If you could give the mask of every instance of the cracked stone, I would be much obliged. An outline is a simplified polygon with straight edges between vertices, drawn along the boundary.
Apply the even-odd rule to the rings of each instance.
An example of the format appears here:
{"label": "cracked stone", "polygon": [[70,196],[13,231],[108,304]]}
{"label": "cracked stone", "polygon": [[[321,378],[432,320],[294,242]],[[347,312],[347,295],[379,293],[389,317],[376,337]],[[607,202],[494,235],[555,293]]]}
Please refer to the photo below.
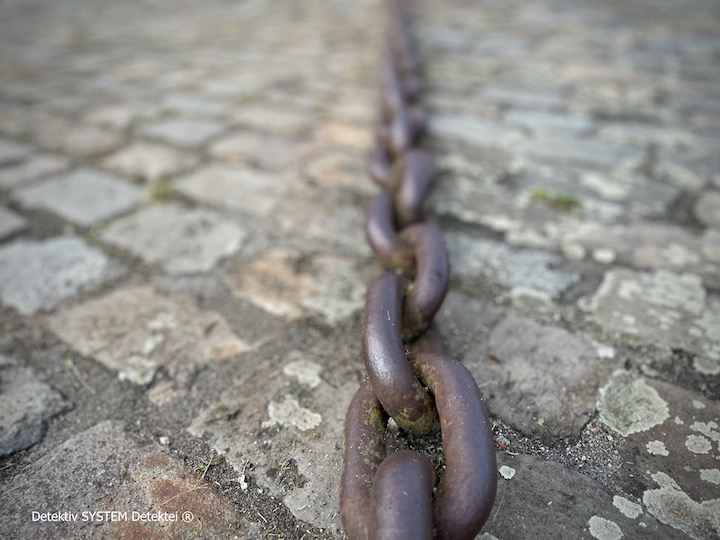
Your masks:
{"label": "cracked stone", "polygon": [[162,295],[148,287],[130,287],[60,312],[49,321],[51,330],[81,354],[91,357],[108,368],[117,372],[120,379],[143,385],[152,381],[158,369],[164,367],[181,386],[185,385],[194,370],[207,364],[226,360],[249,350],[250,346],[235,335],[223,318],[215,312],[199,310],[190,298],[179,295]]}
{"label": "cracked stone", "polygon": [[45,209],[57,214],[67,220],[82,226],[92,225],[133,209],[143,201],[144,195],[140,189],[109,174],[90,169],[80,169],[67,175],[48,180],[42,183],[16,190],[12,196],[26,207]]}
{"label": "cracked stone", "polygon": [[61,236],[37,242],[21,240],[0,247],[0,296],[4,302],[16,308],[23,314],[31,314],[42,308],[50,308],[83,290],[95,288],[106,281],[115,277],[122,272],[122,268],[112,262],[101,251],[87,245],[82,239],[72,236]]}
{"label": "cracked stone", "polygon": [[41,441],[44,436],[48,420],[70,408],[71,404],[58,392],[50,386],[36,378],[31,369],[18,366],[14,359],[0,355],[0,458],[18,451],[26,449]]}
{"label": "cracked stone", "polygon": [[168,273],[175,275],[209,271],[223,258],[235,254],[242,246],[247,235],[246,230],[214,213],[204,209],[188,209],[176,204],[165,204],[147,207],[131,215],[114,222],[102,233],[102,239],[107,242],[126,249],[139,256],[146,262],[152,264],[161,264]]}

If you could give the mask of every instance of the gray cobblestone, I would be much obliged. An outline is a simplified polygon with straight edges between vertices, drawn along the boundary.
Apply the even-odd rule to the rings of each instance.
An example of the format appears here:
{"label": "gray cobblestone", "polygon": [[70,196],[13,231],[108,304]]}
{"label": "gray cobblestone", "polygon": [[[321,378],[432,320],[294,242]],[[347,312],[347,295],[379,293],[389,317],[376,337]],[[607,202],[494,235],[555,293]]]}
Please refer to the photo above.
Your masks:
{"label": "gray cobblestone", "polygon": [[134,186],[106,173],[90,169],[80,169],[67,175],[48,180],[40,184],[22,188],[13,192],[13,197],[24,206],[31,208],[39,208],[51,211],[74,223],[85,226],[89,226],[130,210],[140,204],[144,197],[143,192]]}
{"label": "gray cobblestone", "polygon": [[30,314],[42,308],[48,308],[84,289],[95,287],[118,273],[120,268],[112,263],[102,252],[88,245],[78,237],[70,236],[62,236],[38,242],[19,240],[0,248],[0,296],[5,304],[15,307],[23,314]]}
{"label": "gray cobblestone", "polygon": [[[249,347],[230,330],[226,322],[216,313],[199,311],[188,298],[163,296],[146,287],[135,287],[121,290],[106,296],[60,312],[50,322],[51,330],[82,354],[89,356],[118,373],[120,379],[143,385],[152,382],[159,368],[165,368],[181,388],[185,387],[194,369],[210,362],[224,360],[247,351]],[[119,335],[123,336],[121,344],[116,341]]]}
{"label": "gray cobblestone", "polygon": [[134,214],[113,222],[102,234],[101,238],[105,241],[128,250],[142,258],[146,263],[161,264],[166,271],[172,274],[180,274],[207,271],[213,268],[222,257],[231,256],[239,250],[248,234],[245,230],[214,213],[201,209],[190,210],[175,204],[164,204],[145,208]]}
{"label": "gray cobblestone", "polygon": [[138,129],[139,133],[145,136],[183,147],[198,148],[202,146],[214,137],[223,132],[226,128],[220,123],[212,121],[187,119],[176,118],[172,119],[162,120],[151,123],[145,124]]}
{"label": "gray cobblestone", "polygon": [[448,249],[455,274],[459,279],[470,283],[478,279],[489,279],[505,287],[528,286],[545,291],[552,297],[556,297],[578,280],[578,276],[570,272],[551,269],[560,259],[550,254],[536,250],[515,250],[489,240],[476,239],[462,234],[447,234]]}
{"label": "gray cobblestone", "polygon": [[277,175],[240,166],[230,165],[210,165],[179,179],[177,183],[178,189],[188,196],[213,205],[242,211],[255,216],[267,216],[288,188],[283,177]]}

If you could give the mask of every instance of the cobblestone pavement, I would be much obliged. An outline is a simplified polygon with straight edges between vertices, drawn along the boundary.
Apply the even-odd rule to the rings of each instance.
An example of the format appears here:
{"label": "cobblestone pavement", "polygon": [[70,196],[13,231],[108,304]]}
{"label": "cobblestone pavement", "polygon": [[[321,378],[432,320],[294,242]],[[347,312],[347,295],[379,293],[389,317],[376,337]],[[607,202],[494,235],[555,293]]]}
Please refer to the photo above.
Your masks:
{"label": "cobblestone pavement", "polygon": [[[365,285],[375,268],[363,235],[363,206],[375,190],[365,172],[377,97],[382,14],[377,1],[77,0],[2,0],[0,6],[0,534],[3,538],[342,538],[338,513],[341,435],[345,409],[363,376],[359,339]],[[439,320],[453,355],[471,369],[489,403],[498,449],[500,484],[495,509],[479,539],[716,539],[720,531],[720,7],[716,0],[484,0],[422,0],[414,4],[416,36],[425,61],[434,146],[442,176],[429,204],[441,221],[451,254],[453,283]],[[417,445],[437,459],[439,437],[412,442],[392,433],[393,445]]]}

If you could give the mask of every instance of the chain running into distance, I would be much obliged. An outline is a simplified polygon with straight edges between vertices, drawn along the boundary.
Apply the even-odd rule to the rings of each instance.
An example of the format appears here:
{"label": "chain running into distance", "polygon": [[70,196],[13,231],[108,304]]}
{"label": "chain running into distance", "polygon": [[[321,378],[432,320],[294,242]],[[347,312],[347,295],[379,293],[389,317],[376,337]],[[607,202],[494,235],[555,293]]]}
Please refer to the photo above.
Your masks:
{"label": "chain running into distance", "polygon": [[[427,118],[420,101],[421,85],[419,61],[410,36],[407,6],[400,0],[386,0],[388,16],[387,39],[384,55],[381,119],[376,130],[376,143],[370,161],[370,175],[383,190],[369,203],[366,226],[367,238],[384,271],[368,285],[363,324],[362,352],[368,377],[361,385],[348,408],[344,432],[344,466],[341,483],[341,515],[346,534],[351,539],[433,539],[461,540],[474,538],[487,519],[493,505],[497,483],[495,448],[489,418],[478,387],[467,369],[447,356],[441,334],[433,319],[447,294],[449,279],[448,255],[438,223],[422,207],[435,178],[433,158],[421,145]],[[387,455],[386,436],[388,416],[402,429],[419,436],[440,428],[446,466],[436,486],[434,468],[429,459],[416,451],[399,450]]]}

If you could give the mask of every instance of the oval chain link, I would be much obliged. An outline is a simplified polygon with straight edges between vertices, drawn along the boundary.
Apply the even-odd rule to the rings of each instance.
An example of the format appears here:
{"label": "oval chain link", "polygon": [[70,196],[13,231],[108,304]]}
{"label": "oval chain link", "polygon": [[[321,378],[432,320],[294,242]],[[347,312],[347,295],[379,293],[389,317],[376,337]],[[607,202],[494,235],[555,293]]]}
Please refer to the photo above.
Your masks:
{"label": "oval chain link", "polygon": [[[375,144],[370,157],[369,174],[382,190],[367,206],[366,237],[384,271],[368,285],[364,316],[362,350],[368,379],[361,384],[347,412],[344,434],[344,464],[341,482],[341,518],[349,539],[439,539],[458,540],[475,538],[490,514],[497,486],[496,457],[488,414],[477,386],[468,369],[446,356],[442,335],[434,319],[448,291],[450,267],[446,248],[438,223],[424,211],[424,203],[437,175],[431,154],[420,146],[427,123],[427,114],[420,102],[422,87],[420,64],[410,36],[407,8],[403,0],[386,0],[388,19],[380,119],[375,131]],[[386,456],[386,431],[389,416],[403,429],[420,436],[440,427],[446,467],[436,486],[434,469],[428,458],[415,451],[399,450]]]}

